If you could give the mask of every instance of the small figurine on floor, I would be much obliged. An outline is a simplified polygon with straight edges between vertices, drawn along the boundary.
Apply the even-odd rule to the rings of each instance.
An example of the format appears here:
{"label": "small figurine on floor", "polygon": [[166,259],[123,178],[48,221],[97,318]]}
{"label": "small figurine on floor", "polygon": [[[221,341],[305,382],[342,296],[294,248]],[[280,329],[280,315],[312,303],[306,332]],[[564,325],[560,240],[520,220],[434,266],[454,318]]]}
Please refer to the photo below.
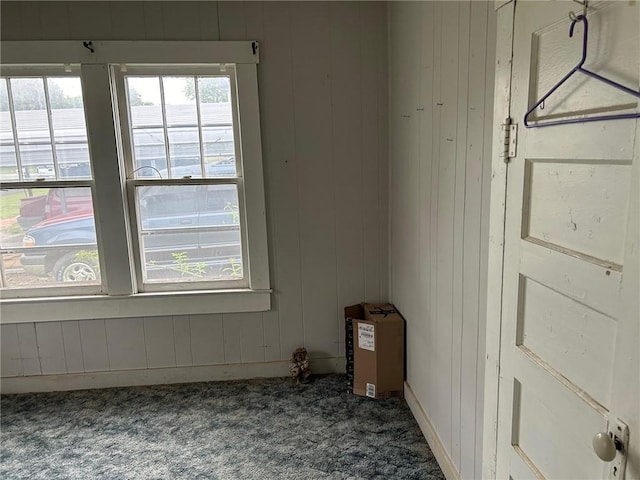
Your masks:
{"label": "small figurine on floor", "polygon": [[296,384],[306,381],[311,374],[309,363],[309,361],[307,358],[307,351],[304,347],[300,347],[295,350],[292,355],[291,360],[290,369],[292,377],[296,380]]}

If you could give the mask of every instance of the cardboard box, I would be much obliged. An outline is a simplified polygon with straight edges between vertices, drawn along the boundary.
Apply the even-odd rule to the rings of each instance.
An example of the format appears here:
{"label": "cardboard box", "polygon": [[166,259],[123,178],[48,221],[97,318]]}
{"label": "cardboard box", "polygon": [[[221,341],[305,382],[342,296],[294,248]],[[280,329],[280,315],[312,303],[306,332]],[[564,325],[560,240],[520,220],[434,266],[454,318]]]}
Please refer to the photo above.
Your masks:
{"label": "cardboard box", "polygon": [[[404,371],[404,339],[405,327],[404,320],[392,304],[365,304],[345,307],[345,315],[347,338],[347,375],[349,380],[350,366],[352,371],[353,383],[352,392],[357,395],[375,398],[387,398],[393,396],[403,397]],[[348,338],[351,331],[351,340]]]}

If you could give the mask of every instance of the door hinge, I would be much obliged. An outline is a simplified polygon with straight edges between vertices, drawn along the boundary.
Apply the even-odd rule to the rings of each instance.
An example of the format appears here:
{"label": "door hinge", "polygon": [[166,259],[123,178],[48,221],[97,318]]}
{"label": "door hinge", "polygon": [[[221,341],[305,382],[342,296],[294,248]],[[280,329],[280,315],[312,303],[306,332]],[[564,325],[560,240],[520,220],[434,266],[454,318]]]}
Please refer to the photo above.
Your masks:
{"label": "door hinge", "polygon": [[509,163],[510,159],[516,157],[517,151],[517,124],[513,123],[512,117],[508,117],[502,125],[501,123],[501,128],[504,146],[504,148],[501,156],[503,157],[505,163]]}

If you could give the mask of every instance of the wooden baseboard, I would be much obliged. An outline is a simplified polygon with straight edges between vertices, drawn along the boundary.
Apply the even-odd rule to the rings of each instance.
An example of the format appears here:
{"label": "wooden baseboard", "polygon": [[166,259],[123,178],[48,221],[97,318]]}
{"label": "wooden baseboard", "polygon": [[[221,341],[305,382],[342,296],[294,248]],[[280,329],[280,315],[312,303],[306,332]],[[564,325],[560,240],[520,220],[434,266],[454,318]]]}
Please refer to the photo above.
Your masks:
{"label": "wooden baseboard", "polygon": [[409,384],[405,382],[404,387],[405,399],[424,436],[447,480],[460,480],[460,475],[435,430],[432,423],[421,405]]}
{"label": "wooden baseboard", "polygon": [[[18,377],[9,377],[0,379],[0,391],[4,394],[35,392],[45,392],[133,386],[139,386],[210,381],[281,377],[290,376],[289,361],[273,362],[181,367],[72,374],[30,376]],[[345,373],[345,361],[344,356],[320,359],[313,359],[312,368],[313,373],[319,374],[334,373]]]}

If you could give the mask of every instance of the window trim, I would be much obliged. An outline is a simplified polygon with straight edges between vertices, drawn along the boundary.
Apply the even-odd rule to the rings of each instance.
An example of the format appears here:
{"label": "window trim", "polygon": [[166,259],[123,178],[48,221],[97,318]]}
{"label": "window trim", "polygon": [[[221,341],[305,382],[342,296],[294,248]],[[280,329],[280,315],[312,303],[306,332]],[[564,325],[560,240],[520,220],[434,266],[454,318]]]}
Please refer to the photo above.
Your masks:
{"label": "window trim", "polygon": [[[270,309],[270,295],[264,186],[257,77],[259,54],[258,41],[227,42],[195,41],[107,41],[93,42],[94,52],[90,52],[80,41],[9,41],[0,43],[0,50],[3,66],[53,65],[80,64],[85,106],[85,113],[93,173],[94,211],[98,244],[102,247],[101,262],[104,289],[109,294],[84,296],[51,296],[53,289],[42,292],[39,298],[7,298],[11,290],[3,292],[0,309],[2,323],[89,318],[104,318],[153,315],[265,311]],[[241,140],[245,202],[247,255],[245,269],[250,288],[235,289],[198,290],[144,293],[138,288],[133,268],[134,264],[128,239],[132,238],[129,214],[125,207],[126,193],[120,135],[118,121],[105,121],[104,112],[118,107],[112,98],[113,82],[110,64],[212,65],[226,63],[235,63],[237,88],[239,92],[237,109],[241,121],[238,126]]]}
{"label": "window trim", "polygon": [[23,298],[3,299],[0,303],[0,324],[9,323],[22,323],[113,318],[126,318],[176,315],[215,314],[241,312],[254,312],[269,311],[271,303],[271,290],[241,289],[230,289],[228,290],[215,290],[141,293],[133,295],[117,296],[100,295],[41,297],[36,300],[32,298]]}
{"label": "window trim", "polygon": [[4,41],[0,43],[0,52],[3,65],[92,64],[197,64],[208,65],[218,63],[253,64],[259,63],[259,42],[255,41],[92,41],[93,52],[84,46],[84,42],[79,40],[44,41],[40,40]]}

